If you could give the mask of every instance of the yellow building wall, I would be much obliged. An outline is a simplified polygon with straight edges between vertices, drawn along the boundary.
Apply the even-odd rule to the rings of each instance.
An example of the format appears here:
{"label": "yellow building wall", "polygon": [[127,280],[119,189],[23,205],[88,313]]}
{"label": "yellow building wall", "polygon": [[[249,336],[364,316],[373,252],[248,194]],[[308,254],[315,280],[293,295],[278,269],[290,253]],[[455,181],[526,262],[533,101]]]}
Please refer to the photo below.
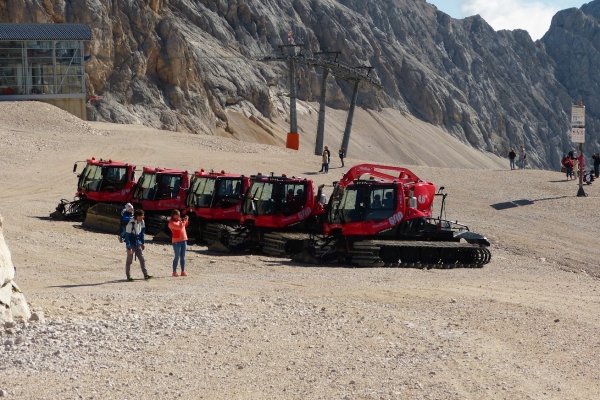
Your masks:
{"label": "yellow building wall", "polygon": [[86,103],[85,99],[81,98],[75,99],[39,99],[38,101],[49,103],[78,117],[83,120],[87,120],[86,111]]}

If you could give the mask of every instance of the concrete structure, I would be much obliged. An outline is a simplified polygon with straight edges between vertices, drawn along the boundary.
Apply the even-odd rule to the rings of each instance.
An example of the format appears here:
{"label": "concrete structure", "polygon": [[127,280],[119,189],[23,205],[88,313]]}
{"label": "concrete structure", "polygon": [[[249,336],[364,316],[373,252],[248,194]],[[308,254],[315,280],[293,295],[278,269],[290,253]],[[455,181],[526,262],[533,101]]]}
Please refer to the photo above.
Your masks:
{"label": "concrete structure", "polygon": [[86,24],[32,24],[0,23],[0,101],[38,100],[52,104],[85,120],[86,116],[86,85],[84,63],[84,41],[91,40],[91,30]]}

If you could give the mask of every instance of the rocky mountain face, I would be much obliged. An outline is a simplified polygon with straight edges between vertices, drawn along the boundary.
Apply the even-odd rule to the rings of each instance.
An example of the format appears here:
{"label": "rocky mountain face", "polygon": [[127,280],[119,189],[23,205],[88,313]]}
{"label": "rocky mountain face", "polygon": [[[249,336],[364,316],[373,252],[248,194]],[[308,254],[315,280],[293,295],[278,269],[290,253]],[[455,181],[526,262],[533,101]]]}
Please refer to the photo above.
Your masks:
{"label": "rocky mountain face", "polygon": [[[337,60],[352,66],[374,66],[371,74],[381,82],[383,91],[362,83],[358,100],[360,106],[376,110],[388,107],[398,109],[445,129],[451,134],[481,150],[505,156],[509,148],[524,144],[533,165],[546,168],[556,168],[563,153],[572,147],[569,130],[570,108],[573,102],[584,101],[589,112],[588,139],[596,152],[599,136],[593,129],[600,124],[599,77],[593,71],[598,64],[600,0],[595,1],[581,8],[562,11],[555,16],[550,30],[542,40],[533,42],[526,31],[495,31],[479,16],[456,20],[422,0],[53,0],[6,0],[0,4],[0,22],[72,22],[89,24],[93,34],[88,53],[92,56],[86,65],[90,96],[101,95],[105,101],[88,105],[88,119],[144,124],[160,128],[208,134],[225,131],[233,133],[227,111],[237,111],[256,121],[286,115],[285,102],[278,99],[287,92],[287,64],[260,62],[261,57],[279,52],[279,45],[287,43],[287,32],[292,29],[295,42],[304,42],[303,53],[342,51]],[[322,71],[309,67],[298,66],[296,70],[298,94],[300,100],[319,101]],[[329,75],[327,106],[346,109],[353,89],[349,84]]]}
{"label": "rocky mountain face", "polygon": [[562,84],[569,96],[577,102],[582,101],[586,108],[586,147],[591,151],[598,151],[600,140],[600,34],[600,1],[597,0],[584,5],[580,9],[572,8],[558,12],[553,18],[550,29],[541,40],[544,44],[548,55],[553,59],[554,63],[555,78]]}

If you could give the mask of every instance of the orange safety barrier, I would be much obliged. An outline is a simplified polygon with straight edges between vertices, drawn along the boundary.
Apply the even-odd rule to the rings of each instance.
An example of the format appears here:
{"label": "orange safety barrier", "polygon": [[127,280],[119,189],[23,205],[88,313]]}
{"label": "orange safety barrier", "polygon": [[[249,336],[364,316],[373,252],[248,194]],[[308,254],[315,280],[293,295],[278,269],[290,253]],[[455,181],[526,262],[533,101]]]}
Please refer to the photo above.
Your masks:
{"label": "orange safety barrier", "polygon": [[289,132],[287,135],[286,146],[287,148],[297,150],[299,149],[299,133]]}

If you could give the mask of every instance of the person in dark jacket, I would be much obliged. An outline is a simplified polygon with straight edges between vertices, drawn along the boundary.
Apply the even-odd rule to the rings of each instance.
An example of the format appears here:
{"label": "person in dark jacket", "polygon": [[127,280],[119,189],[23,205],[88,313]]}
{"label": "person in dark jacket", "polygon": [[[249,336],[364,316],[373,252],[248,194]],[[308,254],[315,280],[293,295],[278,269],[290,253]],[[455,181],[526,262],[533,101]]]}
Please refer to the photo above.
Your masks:
{"label": "person in dark jacket", "polygon": [[598,178],[600,174],[600,154],[598,153],[594,153],[594,155],[592,156],[594,168],[594,172],[595,178]]}
{"label": "person in dark jacket", "polygon": [[139,260],[144,279],[149,279],[154,277],[147,272],[143,251],[145,248],[145,240],[144,236],[145,232],[144,211],[140,209],[134,211],[134,218],[127,224],[125,237],[125,241],[127,250],[126,267],[126,273],[127,281],[133,281],[130,272],[130,268],[133,261],[134,254]]}
{"label": "person in dark jacket", "polygon": [[509,152],[510,168],[512,170],[516,169],[515,168],[515,163],[516,153],[514,149],[515,148],[511,148]]}
{"label": "person in dark jacket", "polygon": [[341,162],[341,166],[344,167],[345,149],[344,147],[341,147],[338,153]]}
{"label": "person in dark jacket", "polygon": [[563,166],[564,164],[566,175],[566,179],[568,180],[573,178],[573,163],[570,157],[568,156],[564,156],[561,162]]}

